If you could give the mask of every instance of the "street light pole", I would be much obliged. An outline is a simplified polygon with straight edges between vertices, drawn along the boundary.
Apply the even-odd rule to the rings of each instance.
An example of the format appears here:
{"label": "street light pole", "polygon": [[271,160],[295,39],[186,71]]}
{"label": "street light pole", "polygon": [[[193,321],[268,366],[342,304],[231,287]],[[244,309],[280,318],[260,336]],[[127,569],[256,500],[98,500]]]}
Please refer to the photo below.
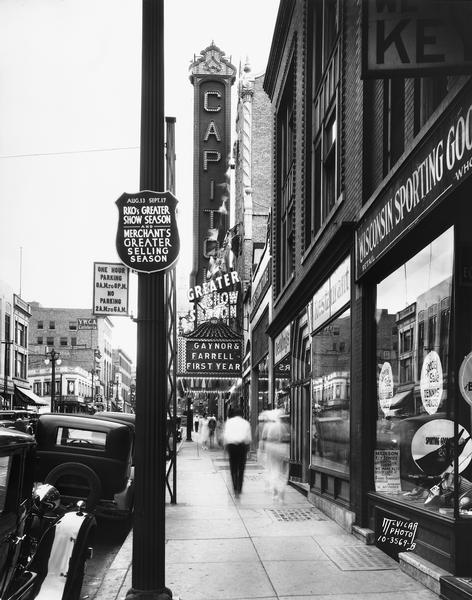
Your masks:
{"label": "street light pole", "polygon": [[59,366],[61,364],[60,353],[56,352],[54,348],[49,351],[46,350],[46,358],[44,362],[47,366],[51,361],[51,412],[55,412],[55,372],[56,362]]}
{"label": "street light pole", "polygon": [[[165,275],[161,272],[151,273],[138,273],[138,301],[136,403],[135,494],[132,576],[132,587],[127,594],[127,600],[170,600],[173,592],[165,586],[165,545],[166,444],[167,349],[165,295]],[[164,190],[165,181],[164,174],[164,0],[143,0],[142,31],[142,78],[140,173],[140,190]]]}

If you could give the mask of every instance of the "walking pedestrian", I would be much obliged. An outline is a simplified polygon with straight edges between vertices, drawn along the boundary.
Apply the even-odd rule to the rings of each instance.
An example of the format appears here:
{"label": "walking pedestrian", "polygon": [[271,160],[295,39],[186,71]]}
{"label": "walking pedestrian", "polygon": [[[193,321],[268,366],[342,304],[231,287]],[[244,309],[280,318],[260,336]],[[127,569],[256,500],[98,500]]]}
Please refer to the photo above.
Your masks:
{"label": "walking pedestrian", "polygon": [[271,412],[269,419],[266,423],[263,430],[262,437],[264,441],[265,455],[265,463],[267,475],[267,479],[273,494],[273,499],[282,502],[284,501],[284,494],[288,479],[290,430],[285,416],[282,410],[277,409]]}
{"label": "walking pedestrian", "polygon": [[202,418],[201,416],[199,428],[201,433],[200,434],[200,440],[201,446],[203,450],[207,450],[208,448],[209,433],[208,420],[206,413],[203,413]]}
{"label": "walking pedestrian", "polygon": [[200,416],[196,414],[194,424],[194,429],[196,433],[198,433],[199,427]]}
{"label": "walking pedestrian", "polygon": [[235,497],[238,498],[242,491],[243,481],[247,455],[252,438],[250,425],[248,421],[242,418],[242,411],[238,408],[234,409],[233,416],[226,421],[223,435],[225,447],[228,453],[233,487]]}
{"label": "walking pedestrian", "polygon": [[216,425],[217,423],[214,415],[211,415],[208,420],[209,437],[210,447],[210,448],[214,448],[214,444]]}

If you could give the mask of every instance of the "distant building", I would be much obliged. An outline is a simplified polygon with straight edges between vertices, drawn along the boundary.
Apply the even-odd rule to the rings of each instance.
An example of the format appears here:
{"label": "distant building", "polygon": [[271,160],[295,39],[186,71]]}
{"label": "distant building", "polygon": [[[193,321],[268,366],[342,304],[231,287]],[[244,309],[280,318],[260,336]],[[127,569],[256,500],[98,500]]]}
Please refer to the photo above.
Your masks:
{"label": "distant building", "polygon": [[[30,391],[27,374],[28,368],[28,331],[31,314],[30,305],[13,292],[10,286],[5,282],[0,281],[0,338],[1,342],[0,359],[0,371],[2,395],[2,408],[11,408],[18,404],[23,407],[26,403],[35,406],[35,397],[25,395]],[[25,394],[21,395],[23,389]]]}
{"label": "distant building", "polygon": [[110,390],[111,410],[126,412],[131,412],[132,404],[132,386],[135,381],[133,378],[133,364],[131,360],[121,348],[113,349],[112,355],[113,361],[113,386]]}
{"label": "distant building", "polygon": [[59,353],[60,364],[56,363],[55,401],[61,402],[64,410],[79,408],[85,404],[101,409],[113,380],[112,357],[112,335],[113,325],[108,317],[95,317],[89,309],[43,307],[37,302],[30,302],[31,316],[28,338],[30,350],[29,379],[36,394],[50,403],[51,391],[51,365],[46,366],[44,362],[52,348]]}

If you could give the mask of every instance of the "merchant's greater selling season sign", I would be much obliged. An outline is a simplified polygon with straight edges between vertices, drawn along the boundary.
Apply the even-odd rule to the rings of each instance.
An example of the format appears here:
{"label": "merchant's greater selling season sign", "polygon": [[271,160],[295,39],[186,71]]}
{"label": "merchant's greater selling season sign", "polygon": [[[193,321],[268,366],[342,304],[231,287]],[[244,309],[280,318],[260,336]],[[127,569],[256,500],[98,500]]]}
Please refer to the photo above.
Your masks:
{"label": "merchant's greater selling season sign", "polygon": [[129,269],[120,263],[102,263],[94,262],[93,297],[93,314],[104,316],[128,316],[129,282]]}
{"label": "merchant's greater selling season sign", "polygon": [[222,378],[227,377],[239,377],[241,372],[241,342],[234,340],[186,340],[185,351],[185,375],[191,375],[212,376],[216,375]]}
{"label": "merchant's greater selling season sign", "polygon": [[172,267],[178,258],[180,247],[180,242],[176,219],[176,211],[177,199],[169,192],[142,191],[135,194],[124,193],[116,202],[119,212],[119,219],[116,240],[116,247],[120,259],[125,265],[138,272],[151,273],[166,270]]}

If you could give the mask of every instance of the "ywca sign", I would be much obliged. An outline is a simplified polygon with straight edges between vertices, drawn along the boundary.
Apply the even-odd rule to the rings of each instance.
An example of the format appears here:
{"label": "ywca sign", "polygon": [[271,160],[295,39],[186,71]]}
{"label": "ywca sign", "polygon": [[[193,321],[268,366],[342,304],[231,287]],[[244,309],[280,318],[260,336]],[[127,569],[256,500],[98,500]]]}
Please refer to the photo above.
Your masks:
{"label": "ywca sign", "polygon": [[116,239],[116,247],[120,259],[125,265],[138,272],[151,273],[166,270],[172,267],[177,260],[180,248],[180,242],[176,219],[176,211],[177,199],[169,192],[142,191],[135,194],[124,193],[116,202],[119,213],[118,229]]}

